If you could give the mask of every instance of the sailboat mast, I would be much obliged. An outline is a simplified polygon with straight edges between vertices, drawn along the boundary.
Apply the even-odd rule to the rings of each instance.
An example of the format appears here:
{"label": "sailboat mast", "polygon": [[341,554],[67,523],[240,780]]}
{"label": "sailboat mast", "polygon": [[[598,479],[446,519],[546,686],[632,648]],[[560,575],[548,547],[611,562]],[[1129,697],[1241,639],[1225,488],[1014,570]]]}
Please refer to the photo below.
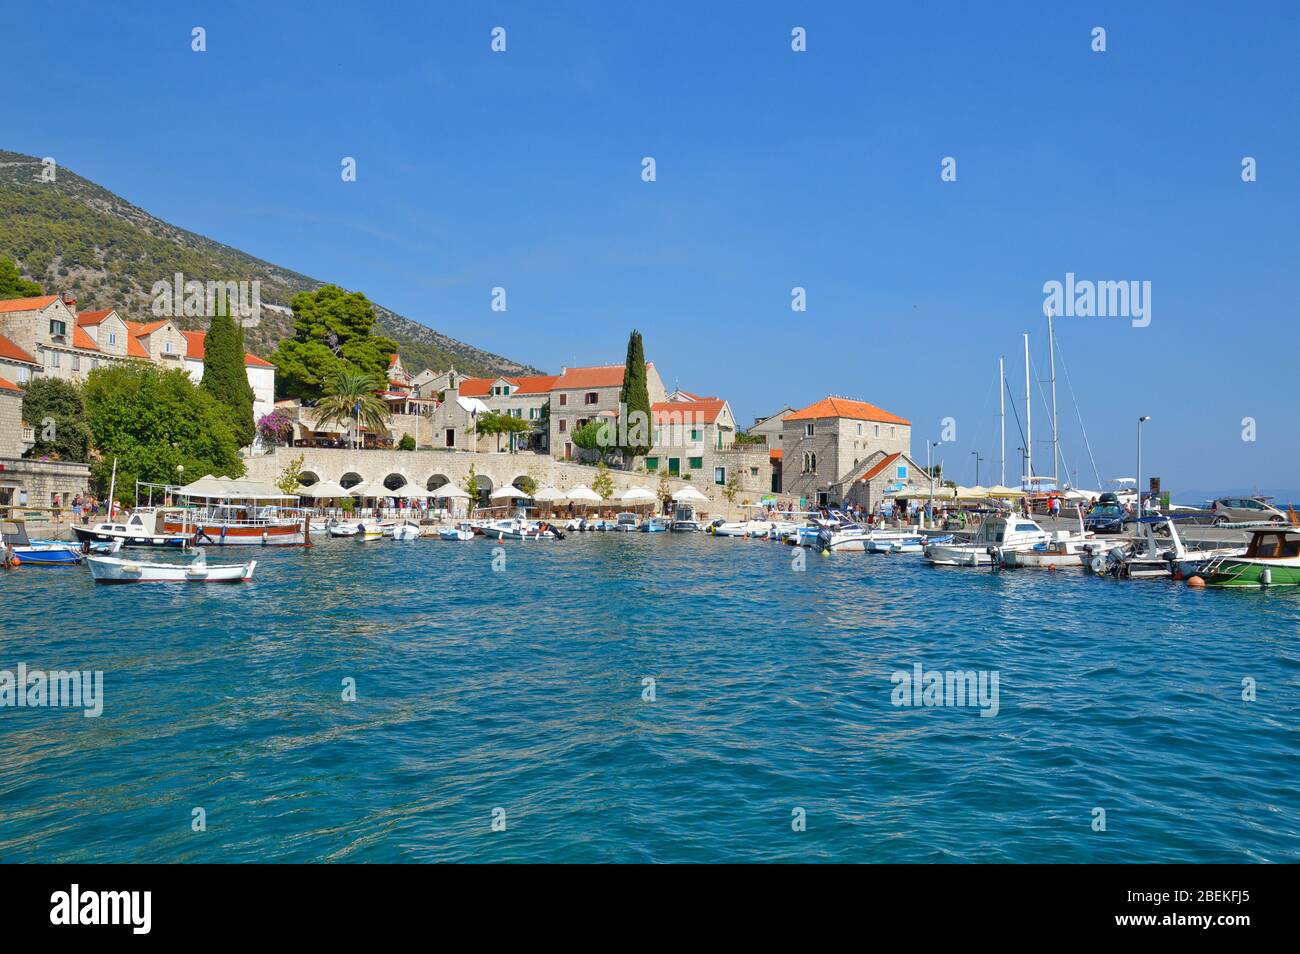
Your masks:
{"label": "sailboat mast", "polygon": [[999,385],[1000,409],[1000,486],[1006,486],[1005,467],[1005,393],[1006,389],[1004,367],[1004,358],[1000,355],[999,362]]}
{"label": "sailboat mast", "polygon": [[1059,440],[1057,410],[1057,402],[1054,351],[1054,334],[1051,308],[1047,312],[1049,339],[1050,383],[1051,389],[1052,429],[1053,455],[1053,477],[1055,486],[1059,491]]}
{"label": "sailboat mast", "polygon": [[1025,468],[1026,472],[1022,481],[1022,488],[1025,484],[1024,479],[1034,475],[1032,460],[1032,406],[1030,386],[1029,334],[1024,332],[1025,393],[1026,397],[1026,451]]}

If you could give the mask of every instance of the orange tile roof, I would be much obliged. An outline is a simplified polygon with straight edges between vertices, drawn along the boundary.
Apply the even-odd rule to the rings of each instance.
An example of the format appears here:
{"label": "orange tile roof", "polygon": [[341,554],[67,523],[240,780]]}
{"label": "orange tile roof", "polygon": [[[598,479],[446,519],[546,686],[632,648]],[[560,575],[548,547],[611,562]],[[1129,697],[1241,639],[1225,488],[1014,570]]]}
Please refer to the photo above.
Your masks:
{"label": "orange tile roof", "polygon": [[724,400],[715,398],[701,398],[693,401],[675,402],[662,402],[653,404],[651,410],[656,423],[689,423],[701,420],[705,423],[715,423],[726,403]]}
{"label": "orange tile roof", "polygon": [[486,397],[490,395],[491,386],[498,380],[504,380],[517,387],[516,393],[521,395],[544,394],[549,392],[559,376],[553,375],[535,375],[518,377],[466,378],[461,379],[459,393],[467,397]]}
{"label": "orange tile roof", "polygon": [[461,396],[472,397],[481,397],[489,395],[491,385],[497,378],[464,378],[460,380],[459,392]]}
{"label": "orange tile roof", "polygon": [[99,351],[98,346],[94,339],[79,325],[73,325],[73,343],[74,347],[86,350],[90,350]]}
{"label": "orange tile roof", "polygon": [[[186,358],[201,361],[205,359],[205,344],[206,332],[198,331],[181,331],[187,342]],[[249,366],[264,367],[275,367],[272,363],[251,353],[245,352],[245,364]]]}
{"label": "orange tile roof", "polygon": [[830,396],[785,417],[784,421],[792,421],[841,418],[907,425],[909,421],[868,403],[841,397]]}
{"label": "orange tile roof", "polygon": [[0,390],[22,393],[22,388],[6,379],[0,378]]}
{"label": "orange tile roof", "polygon": [[101,310],[80,312],[77,316],[77,324],[83,326],[94,326],[101,323],[115,310],[110,308]]}
{"label": "orange tile roof", "polygon": [[148,335],[168,324],[168,320],[163,320],[145,324],[135,323],[130,323],[135,335]]}
{"label": "orange tile roof", "polygon": [[622,387],[625,367],[623,364],[612,365],[568,368],[558,378],[551,389],[555,390],[612,387]]}
{"label": "orange tile roof", "polygon": [[0,301],[0,313],[8,313],[32,310],[40,310],[60,299],[58,295],[48,295],[35,297],[5,300]]}
{"label": "orange tile roof", "polygon": [[0,358],[36,365],[38,364],[34,357],[5,336],[0,335]]}
{"label": "orange tile roof", "polygon": [[901,456],[901,452],[888,455],[867,471],[860,480],[864,482],[872,480]]}
{"label": "orange tile roof", "polygon": [[769,460],[781,460],[783,457],[783,449],[771,449],[769,453]]}

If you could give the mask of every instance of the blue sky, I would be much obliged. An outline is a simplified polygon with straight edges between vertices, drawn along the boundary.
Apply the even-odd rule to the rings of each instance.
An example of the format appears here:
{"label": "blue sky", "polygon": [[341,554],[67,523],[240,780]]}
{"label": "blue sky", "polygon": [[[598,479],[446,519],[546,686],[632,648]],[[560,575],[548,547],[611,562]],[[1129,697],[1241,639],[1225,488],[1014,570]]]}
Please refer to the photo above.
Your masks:
{"label": "blue sky", "polygon": [[[8,46],[9,106],[0,146],[57,160],[168,221],[325,280],[335,281],[454,337],[542,367],[622,361],[628,329],[638,327],[668,384],[727,397],[741,420],[834,393],[868,400],[914,421],[914,454],[953,417],[958,439],[938,452],[951,475],[969,483],[978,449],[986,484],[997,459],[996,359],[1004,354],[1018,402],[1023,392],[1022,332],[1030,331],[1037,377],[1047,377],[1042,283],[1065,278],[1151,281],[1151,324],[1140,329],[1124,318],[1059,318],[1060,346],[1102,479],[1133,473],[1136,417],[1147,412],[1143,467],[1173,487],[1297,487],[1300,452],[1294,361],[1300,303],[1300,3],[1174,3],[813,3],[602,3],[312,4],[224,2],[10,8],[10,35],[45,40]],[[1059,367],[1062,449],[1081,486],[1097,484]],[[1035,393],[1036,470],[1049,469],[1046,412]],[[358,182],[341,182],[341,157],[357,158]],[[507,288],[508,312],[489,310],[492,287]],[[808,52],[791,52],[791,27],[806,27]],[[191,27],[206,28],[208,52],[190,51]],[[1258,182],[1241,182],[1242,157],[1257,158]],[[790,310],[791,287],[807,288],[807,312]],[[493,26],[507,29],[507,52],[488,49]],[[656,158],[657,182],[641,181],[641,157]],[[957,182],[940,181],[943,157],[957,159]],[[1092,27],[1106,28],[1106,52],[1092,52]],[[1256,419],[1257,440],[1242,441],[1242,418]],[[1022,444],[1008,412],[1008,456]]]}

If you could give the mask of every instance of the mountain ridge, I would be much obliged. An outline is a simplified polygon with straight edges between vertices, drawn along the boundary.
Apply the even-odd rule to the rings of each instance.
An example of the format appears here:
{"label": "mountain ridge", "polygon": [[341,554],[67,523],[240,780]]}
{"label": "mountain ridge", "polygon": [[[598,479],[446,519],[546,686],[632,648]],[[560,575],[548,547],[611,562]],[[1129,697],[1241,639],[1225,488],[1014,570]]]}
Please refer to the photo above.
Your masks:
{"label": "mountain ridge", "polygon": [[[208,237],[168,223],[105,188],[59,165],[52,182],[41,180],[44,164],[40,158],[0,149],[0,256],[13,258],[24,276],[41,284],[51,294],[68,290],[77,296],[79,310],[114,308],[130,320],[151,318],[152,285],[182,272],[186,280],[259,281],[263,310],[259,324],[244,330],[249,350],[269,357],[278,341],[294,334],[289,300],[296,292],[313,290],[329,283],[275,264]],[[479,349],[384,307],[373,300],[378,330],[397,341],[402,361],[409,371],[455,369],[462,373],[488,376],[542,373],[533,366]],[[206,330],[204,318],[174,318],[184,330]]]}

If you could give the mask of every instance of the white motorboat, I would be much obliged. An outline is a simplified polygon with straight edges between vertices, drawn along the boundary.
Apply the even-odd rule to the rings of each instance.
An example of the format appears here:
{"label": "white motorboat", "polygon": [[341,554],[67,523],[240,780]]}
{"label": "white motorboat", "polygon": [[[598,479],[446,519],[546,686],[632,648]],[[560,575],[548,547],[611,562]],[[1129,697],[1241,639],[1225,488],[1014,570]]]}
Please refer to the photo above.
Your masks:
{"label": "white motorboat", "polygon": [[969,542],[930,542],[924,549],[925,559],[934,566],[991,566],[995,561],[996,551],[1009,552],[1031,549],[1038,544],[1050,542],[1050,535],[1030,518],[1012,515],[987,518]]}
{"label": "white motorboat", "polygon": [[385,536],[385,527],[379,523],[362,521],[358,526],[356,536],[359,540],[366,541],[371,541],[381,539]]}
{"label": "white motorboat", "polygon": [[629,512],[621,512],[616,515],[616,524],[614,530],[622,532],[633,532],[638,530],[639,526],[639,520],[636,514]]}
{"label": "white motorboat", "polygon": [[995,554],[1000,565],[1006,568],[1046,568],[1083,567],[1104,550],[1106,544],[1091,537],[1081,537],[1065,531],[1055,531],[1050,540],[1027,549],[1006,550],[1000,548]]}
{"label": "white motorboat", "polygon": [[86,558],[94,581],[98,583],[180,582],[187,583],[235,583],[251,581],[257,561],[237,564],[208,564],[201,549],[194,560],[187,564],[174,564],[156,563],[109,557],[90,556]]}
{"label": "white motorboat", "polygon": [[475,535],[473,529],[467,524],[463,523],[458,527],[443,527],[438,530],[439,539],[444,540],[462,542],[473,540]]}
{"label": "white motorboat", "polygon": [[516,540],[534,540],[555,539],[555,534],[547,524],[538,524],[516,518],[496,521],[484,528],[484,536],[490,539],[501,540],[507,539]]}
{"label": "white motorboat", "polygon": [[420,535],[420,530],[419,525],[409,521],[404,521],[384,527],[384,535],[395,540],[406,541],[418,539]]}
{"label": "white motorboat", "polygon": [[164,529],[164,520],[161,512],[154,508],[144,507],[127,514],[116,515],[116,519],[87,526],[75,525],[71,528],[79,543],[108,543],[117,542],[128,547],[151,547],[183,549],[194,536],[194,527],[186,526],[179,532],[170,532]]}

